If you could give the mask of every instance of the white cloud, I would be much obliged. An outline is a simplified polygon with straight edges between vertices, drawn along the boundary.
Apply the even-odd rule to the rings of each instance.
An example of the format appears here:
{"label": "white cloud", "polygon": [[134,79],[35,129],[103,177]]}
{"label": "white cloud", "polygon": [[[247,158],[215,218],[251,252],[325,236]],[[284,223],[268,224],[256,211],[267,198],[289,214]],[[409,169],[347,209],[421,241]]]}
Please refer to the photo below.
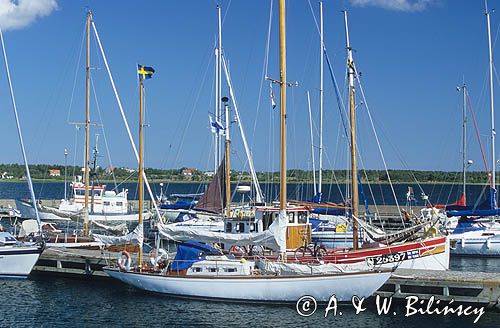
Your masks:
{"label": "white cloud", "polygon": [[0,25],[4,30],[13,29],[19,29],[28,26],[36,20],[37,18],[47,16],[53,11],[57,9],[57,0],[0,0]]}
{"label": "white cloud", "polygon": [[362,7],[367,6],[371,6],[378,7],[390,10],[409,12],[415,12],[422,11],[426,9],[430,6],[437,3],[439,0],[349,0],[353,5]]}

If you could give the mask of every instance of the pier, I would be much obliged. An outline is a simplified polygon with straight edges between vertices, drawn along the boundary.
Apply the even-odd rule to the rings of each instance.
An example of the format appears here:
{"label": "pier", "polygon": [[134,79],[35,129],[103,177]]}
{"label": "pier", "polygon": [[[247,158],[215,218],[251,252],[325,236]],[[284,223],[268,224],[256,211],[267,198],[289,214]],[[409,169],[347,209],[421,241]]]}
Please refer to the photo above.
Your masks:
{"label": "pier", "polygon": [[[387,283],[381,287],[376,294],[385,297],[391,297],[396,300],[402,300],[409,296],[417,296],[421,299],[430,299],[433,295],[436,300],[447,301],[453,300],[460,303],[480,304],[490,308],[500,310],[500,273],[466,272],[456,271],[412,270],[406,269],[397,269]],[[119,252],[113,252],[97,250],[72,249],[62,248],[47,248],[41,256],[32,274],[37,275],[50,275],[70,277],[82,279],[109,279],[102,269],[107,265],[116,261],[120,254]],[[133,260],[135,254],[131,254]]]}

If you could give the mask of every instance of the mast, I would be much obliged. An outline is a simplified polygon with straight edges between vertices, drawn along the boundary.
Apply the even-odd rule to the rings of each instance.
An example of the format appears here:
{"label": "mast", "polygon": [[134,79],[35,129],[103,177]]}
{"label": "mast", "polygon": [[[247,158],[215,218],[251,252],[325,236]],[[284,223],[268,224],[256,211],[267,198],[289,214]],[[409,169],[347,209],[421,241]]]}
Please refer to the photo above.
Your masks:
{"label": "mast", "polygon": [[[143,222],[143,214],[144,190],[143,174],[144,170],[143,166],[144,160],[143,155],[144,157],[143,140],[143,99],[144,87],[143,80],[144,79],[140,78],[140,107],[139,114],[140,118],[139,119],[139,172],[138,176],[139,192],[139,225],[142,226]],[[139,268],[142,272],[142,258],[143,256],[142,245],[140,245],[139,250]]]}
{"label": "mast", "polygon": [[320,14],[320,83],[319,89],[320,123],[319,146],[319,162],[318,185],[318,189],[319,201],[321,201],[322,187],[322,180],[323,158],[323,88],[323,75],[324,71],[323,67],[324,63],[324,52],[323,25],[323,2],[321,1],[319,2]]}
{"label": "mast", "polygon": [[280,210],[281,214],[286,215],[286,202],[287,196],[286,173],[286,95],[286,52],[285,7],[285,0],[279,0],[279,15],[280,55]]}
{"label": "mast", "polygon": [[90,28],[92,16],[90,9],[87,13],[86,32],[87,35],[86,40],[86,95],[85,106],[86,110],[85,131],[85,156],[84,160],[85,170],[85,192],[84,215],[84,235],[87,236],[88,234],[88,222],[89,194],[89,150],[90,144],[89,140],[90,120]]}
{"label": "mast", "polygon": [[[221,10],[220,6],[217,6],[218,18],[218,35],[217,52],[218,56],[217,57],[217,79],[218,83],[216,87],[217,87],[217,96],[220,100],[222,93],[222,29],[221,14]],[[222,160],[221,145],[221,139],[219,135],[217,137],[217,167]],[[219,99],[217,106],[217,115],[216,120],[220,120],[222,113],[222,109],[221,102]]]}
{"label": "mast", "polygon": [[353,221],[352,219],[353,245],[353,249],[358,249],[358,225],[356,219],[358,216],[358,202],[359,204],[358,193],[357,168],[356,139],[356,130],[355,95],[354,77],[355,73],[352,53],[352,49],[350,45],[347,15],[347,11],[344,11],[344,16],[346,39],[346,46],[348,58],[347,57],[348,73],[348,87],[349,101],[350,123],[351,168],[351,199],[352,213]]}
{"label": "mast", "polygon": [[466,192],[466,178],[467,160],[467,156],[466,151],[467,153],[466,136],[466,125],[467,121],[466,108],[466,87],[465,82],[462,86],[463,96],[463,124],[462,128],[463,128],[462,138],[463,138],[462,142],[463,164],[463,194],[465,198]]}
{"label": "mast", "polygon": [[314,145],[313,130],[312,119],[310,97],[309,91],[307,91],[308,110],[309,114],[310,135],[311,145],[312,168],[313,179],[313,183],[314,195],[316,195],[316,177],[315,166]]}
{"label": "mast", "polygon": [[[219,101],[220,97],[219,90],[219,86],[220,82],[219,77],[219,61],[220,55],[218,43],[218,37],[219,33],[217,33],[215,49],[215,65],[214,69],[215,73],[215,85],[214,89],[215,95],[215,104],[214,117],[216,124],[219,120]],[[220,137],[217,129],[214,135],[214,174],[216,174],[218,167],[220,163],[219,149],[220,141],[219,142]],[[220,12],[220,8],[217,4],[217,9],[218,21],[219,23]],[[218,24],[218,30],[221,28]]]}
{"label": "mast", "polygon": [[66,201],[67,197],[67,161],[68,151],[65,147],[64,152],[65,161],[64,176],[64,198]]}
{"label": "mast", "polygon": [[[495,147],[495,126],[494,103],[493,78],[493,63],[492,46],[491,39],[490,16],[490,12],[488,11],[487,0],[485,0],[485,13],[487,21],[488,42],[489,62],[489,73],[490,95],[490,108],[491,130],[491,135],[492,163],[491,178],[492,188],[496,190],[496,170]],[[496,198],[495,200],[495,207],[496,205]]]}
{"label": "mast", "polygon": [[224,103],[225,117],[225,175],[225,183],[226,211],[226,215],[228,219],[231,213],[230,207],[231,199],[230,176],[230,147],[231,141],[229,131],[229,126],[230,122],[229,115],[229,107],[227,103],[229,99],[228,97],[224,97],[220,100]]}
{"label": "mast", "polygon": [[25,167],[26,175],[32,203],[35,212],[35,216],[37,221],[39,234],[42,235],[42,228],[38,208],[31,177],[26,153],[23,140],[20,123],[17,110],[11,78],[10,73],[6,51],[4,42],[3,35],[1,28],[0,29],[0,38],[5,67],[9,88],[11,98],[12,108],[14,113],[18,135],[20,145]]}

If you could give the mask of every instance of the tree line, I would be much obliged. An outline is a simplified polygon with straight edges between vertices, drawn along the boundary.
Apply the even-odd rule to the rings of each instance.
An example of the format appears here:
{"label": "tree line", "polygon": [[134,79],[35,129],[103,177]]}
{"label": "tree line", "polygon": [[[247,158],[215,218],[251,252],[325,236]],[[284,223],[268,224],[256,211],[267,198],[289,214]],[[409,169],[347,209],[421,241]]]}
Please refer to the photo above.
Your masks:
{"label": "tree line", "polygon": [[[460,183],[462,179],[462,172],[444,171],[422,171],[400,170],[365,170],[359,172],[362,182],[381,183],[388,183],[389,179],[395,183],[410,183],[414,182],[425,183]],[[183,167],[178,169],[168,169],[146,168],[146,173],[151,181],[180,181],[207,182],[211,180],[212,172]],[[68,180],[72,180],[76,175],[83,175],[82,166],[70,166],[42,164],[31,164],[29,169],[33,179],[39,179],[64,180],[65,169],[67,174]],[[137,179],[137,170],[124,167],[105,168],[97,167],[95,173],[98,180],[106,181],[116,179],[121,181]],[[21,180],[26,179],[24,166],[20,164],[0,164],[0,174],[3,180]],[[324,170],[322,180],[326,183],[345,183],[350,181],[349,170]],[[287,171],[287,178],[289,182],[313,182],[313,172],[304,170],[292,169]],[[467,183],[472,184],[487,183],[488,179],[486,173],[481,171],[467,172]],[[279,182],[279,172],[256,172],[260,182]],[[231,178],[232,182],[243,181],[248,181],[252,178],[248,172],[231,170]],[[59,170],[59,175],[51,176],[48,170]]]}

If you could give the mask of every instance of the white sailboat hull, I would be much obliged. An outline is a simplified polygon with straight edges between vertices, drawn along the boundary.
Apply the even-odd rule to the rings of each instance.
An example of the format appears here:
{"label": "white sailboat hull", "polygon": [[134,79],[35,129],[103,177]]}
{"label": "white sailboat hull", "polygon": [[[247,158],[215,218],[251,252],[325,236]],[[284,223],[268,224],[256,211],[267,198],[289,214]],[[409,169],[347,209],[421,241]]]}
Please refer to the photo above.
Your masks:
{"label": "white sailboat hull", "polygon": [[36,246],[2,246],[0,249],[0,278],[25,278],[29,275],[43,250],[43,248]]}
{"label": "white sailboat hull", "polygon": [[369,297],[389,279],[391,272],[367,272],[347,274],[287,277],[279,276],[265,276],[207,277],[177,276],[169,276],[145,273],[123,272],[108,267],[103,270],[113,278],[143,290],[177,297],[226,300],[253,302],[295,302],[303,296],[308,295],[314,297],[316,301],[327,302],[334,294],[338,301],[350,301],[352,296]]}
{"label": "white sailboat hull", "polygon": [[452,245],[451,250],[451,254],[455,255],[472,256],[487,256],[500,257],[500,231],[490,232],[485,234],[485,231],[472,231],[454,235],[450,235],[449,238]]}

